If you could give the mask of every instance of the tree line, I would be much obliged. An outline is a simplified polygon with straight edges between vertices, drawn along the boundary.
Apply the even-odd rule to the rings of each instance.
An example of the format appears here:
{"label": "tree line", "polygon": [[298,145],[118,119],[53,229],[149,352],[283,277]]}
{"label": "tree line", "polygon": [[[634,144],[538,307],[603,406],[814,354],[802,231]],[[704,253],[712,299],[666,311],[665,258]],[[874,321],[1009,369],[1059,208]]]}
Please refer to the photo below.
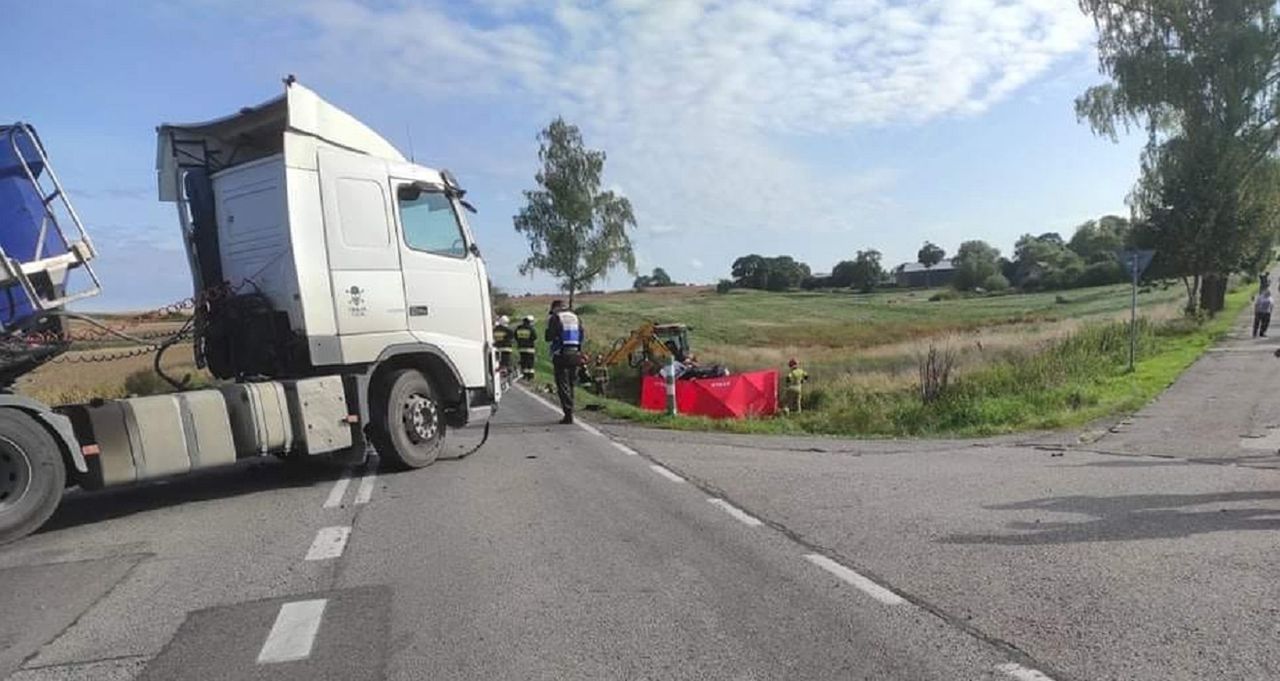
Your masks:
{"label": "tree line", "polygon": [[[1012,258],[1004,257],[998,249],[979,239],[962,242],[951,261],[950,285],[961,290],[998,291],[1014,287],[1024,290],[1052,290],[1104,285],[1127,281],[1127,274],[1118,257],[1118,253],[1133,246],[1134,233],[1127,219],[1110,215],[1080,224],[1067,241],[1059,233],[1025,234],[1015,242]],[[895,270],[885,270],[880,250],[867,249],[856,252],[854,258],[837,263],[829,275],[813,275],[809,266],[789,256],[767,257],[752,253],[738,258],[732,264],[731,279],[721,281],[721,290],[734,287],[774,291],[794,289],[849,289],[868,292],[880,286],[894,283]],[[927,241],[917,253],[917,262],[925,269],[927,286],[929,272],[947,258],[946,250]]]}

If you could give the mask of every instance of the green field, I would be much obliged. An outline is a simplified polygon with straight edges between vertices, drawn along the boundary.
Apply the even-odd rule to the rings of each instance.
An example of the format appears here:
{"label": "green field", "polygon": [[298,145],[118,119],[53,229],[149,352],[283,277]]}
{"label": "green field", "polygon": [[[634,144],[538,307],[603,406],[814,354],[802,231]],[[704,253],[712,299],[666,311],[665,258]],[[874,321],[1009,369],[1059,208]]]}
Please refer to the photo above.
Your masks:
{"label": "green field", "polygon": [[[1140,407],[1166,386],[1220,334],[1247,299],[1247,293],[1232,294],[1227,313],[1204,325],[1190,324],[1179,318],[1184,292],[1178,285],[1144,288],[1138,299],[1144,321],[1138,371],[1126,373],[1127,335],[1115,326],[1128,318],[1130,288],[1123,285],[1069,291],[932,300],[938,291],[898,291],[859,295],[842,292],[773,293],[741,290],[722,295],[708,289],[669,289],[582,296],[577,306],[588,333],[588,351],[599,352],[644,320],[689,323],[694,353],[702,363],[723,363],[735,372],[784,367],[789,356],[798,358],[812,375],[805,414],[746,422],[717,422],[687,418],[671,419],[635,409],[635,371],[622,366],[614,371],[613,399],[582,398],[608,415],[680,428],[719,429],[748,432],[797,432],[865,436],[974,435],[1076,425]],[[918,359],[931,345],[955,355],[954,388],[941,402],[923,406],[917,396]],[[541,324],[549,297],[510,299],[519,315],[533,314]],[[540,383],[547,383],[545,353],[540,364]]]}

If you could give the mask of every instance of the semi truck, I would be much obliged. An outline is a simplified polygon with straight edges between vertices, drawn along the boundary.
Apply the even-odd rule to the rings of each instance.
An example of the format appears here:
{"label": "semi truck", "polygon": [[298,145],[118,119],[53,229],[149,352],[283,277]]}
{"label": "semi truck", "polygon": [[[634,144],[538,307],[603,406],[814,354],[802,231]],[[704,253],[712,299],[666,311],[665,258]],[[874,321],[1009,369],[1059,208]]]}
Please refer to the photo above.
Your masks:
{"label": "semi truck", "polygon": [[382,465],[409,470],[428,466],[439,456],[448,429],[488,423],[504,390],[493,344],[488,279],[484,261],[466,217],[473,210],[453,174],[413,163],[375,131],[289,77],[280,96],[213,121],[158,126],[156,163],[159,199],[175,205],[193,287],[192,312],[181,332],[158,344],[161,351],[190,342],[196,364],[219,380],[210,388],[52,407],[14,391],[15,380],[72,349],[67,332],[79,317],[66,306],[102,290],[93,266],[98,252],[61,186],[34,128],[24,123],[0,127],[0,544],[28,535],[50,518],[66,489],[96,490],[191,473],[253,457],[273,456],[292,461],[360,461],[373,449]]}

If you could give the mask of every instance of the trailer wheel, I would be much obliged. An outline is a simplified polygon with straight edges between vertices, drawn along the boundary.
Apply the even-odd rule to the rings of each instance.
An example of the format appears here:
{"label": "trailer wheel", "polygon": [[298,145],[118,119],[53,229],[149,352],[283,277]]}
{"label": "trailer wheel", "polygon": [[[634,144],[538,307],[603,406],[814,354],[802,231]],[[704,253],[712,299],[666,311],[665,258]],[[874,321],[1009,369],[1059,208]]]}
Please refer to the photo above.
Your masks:
{"label": "trailer wheel", "polygon": [[416,369],[402,369],[393,372],[386,377],[375,401],[378,407],[373,419],[372,437],[379,454],[395,468],[412,469],[428,466],[436,460],[442,448],[446,429],[443,410],[430,381]]}
{"label": "trailer wheel", "polygon": [[59,447],[51,435],[29,415],[15,409],[3,408],[0,412],[0,544],[16,540],[37,530],[52,514],[60,501],[66,479],[66,470]]}

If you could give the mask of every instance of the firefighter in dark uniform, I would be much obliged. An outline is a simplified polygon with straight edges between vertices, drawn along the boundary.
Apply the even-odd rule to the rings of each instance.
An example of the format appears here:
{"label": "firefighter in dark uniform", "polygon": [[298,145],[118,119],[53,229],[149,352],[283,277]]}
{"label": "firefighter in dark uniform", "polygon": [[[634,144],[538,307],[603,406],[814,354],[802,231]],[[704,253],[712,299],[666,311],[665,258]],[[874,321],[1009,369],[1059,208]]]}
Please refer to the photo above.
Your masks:
{"label": "firefighter in dark uniform", "polygon": [[565,424],[573,424],[574,398],[575,384],[582,357],[581,351],[585,338],[585,332],[577,315],[573,312],[561,300],[556,300],[551,305],[545,337],[549,343],[554,367],[554,375],[557,393],[564,415],[560,423]]}
{"label": "firefighter in dark uniform", "polygon": [[534,316],[526,315],[515,329],[514,334],[515,341],[519,355],[519,365],[521,372],[521,376],[524,380],[532,382],[535,378],[535,369],[537,332],[534,323]]}
{"label": "firefighter in dark uniform", "polygon": [[499,354],[499,365],[504,375],[510,371],[512,360],[513,331],[509,324],[509,318],[504,315],[499,317],[493,331],[494,345]]}

